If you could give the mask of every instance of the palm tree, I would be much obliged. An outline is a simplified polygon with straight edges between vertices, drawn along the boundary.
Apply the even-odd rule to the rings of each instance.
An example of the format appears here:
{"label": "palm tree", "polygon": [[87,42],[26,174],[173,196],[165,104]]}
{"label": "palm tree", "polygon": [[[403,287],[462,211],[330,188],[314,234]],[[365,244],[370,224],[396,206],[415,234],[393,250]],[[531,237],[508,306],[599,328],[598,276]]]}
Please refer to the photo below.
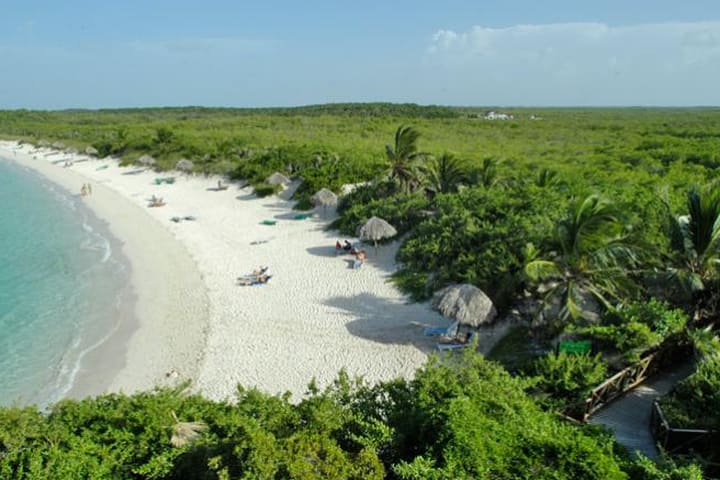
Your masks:
{"label": "palm tree", "polygon": [[432,157],[425,169],[425,175],[427,183],[438,192],[447,193],[456,192],[459,185],[467,180],[467,171],[464,162],[457,158],[452,153],[444,153],[439,157]]}
{"label": "palm tree", "polygon": [[489,188],[497,184],[499,180],[498,175],[498,169],[499,161],[493,158],[484,158],[481,166],[476,173],[476,182],[486,188]]}
{"label": "palm tree", "polygon": [[[720,190],[710,187],[701,191],[694,189],[689,192],[687,200],[688,215],[672,216],[666,199],[665,203],[669,216],[669,232],[671,252],[671,261],[673,265],[670,270],[670,278],[676,281],[682,290],[694,297],[697,302],[702,303],[702,297],[712,298],[713,292],[707,292],[707,287],[718,280],[720,261]],[[696,320],[701,314],[696,304]]]}
{"label": "palm tree", "polygon": [[538,175],[535,181],[536,186],[544,188],[545,187],[555,186],[559,184],[560,180],[557,175],[556,171],[545,168],[543,168],[538,171]]}
{"label": "palm tree", "polygon": [[403,192],[409,192],[413,186],[418,183],[419,173],[419,164],[426,155],[417,151],[417,141],[421,133],[411,126],[401,125],[396,132],[394,145],[386,145],[386,154],[389,165],[389,169],[388,173],[391,178],[397,181],[400,187]]}
{"label": "palm tree", "polygon": [[597,301],[606,308],[612,308],[612,301],[618,301],[635,289],[635,285],[628,276],[629,270],[639,265],[639,248],[632,238],[620,212],[608,201],[594,194],[571,203],[567,213],[557,225],[555,242],[559,251],[552,260],[535,259],[535,249],[530,245],[526,256],[528,261],[525,270],[530,279],[537,282],[545,282],[548,287],[546,301],[561,298],[559,319],[564,322],[568,320],[596,320],[596,315],[587,308],[588,302]]}

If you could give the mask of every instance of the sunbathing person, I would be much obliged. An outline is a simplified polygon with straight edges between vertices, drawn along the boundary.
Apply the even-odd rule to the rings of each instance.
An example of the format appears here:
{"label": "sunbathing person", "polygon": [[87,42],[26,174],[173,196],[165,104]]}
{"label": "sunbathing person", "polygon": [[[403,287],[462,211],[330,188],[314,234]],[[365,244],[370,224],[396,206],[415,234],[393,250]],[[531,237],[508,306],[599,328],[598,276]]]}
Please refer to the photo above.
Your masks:
{"label": "sunbathing person", "polygon": [[257,268],[259,269],[254,270],[253,273],[254,276],[259,277],[264,274],[266,273],[269,268],[268,266],[261,266]]}
{"label": "sunbathing person", "polygon": [[470,340],[472,333],[470,332],[465,332],[461,333],[459,332],[454,336],[450,337],[444,336],[439,337],[438,342],[440,344],[467,344]]}
{"label": "sunbathing person", "polygon": [[155,197],[155,195],[153,195],[150,202],[149,207],[160,207],[165,205],[165,203],[162,197]]}
{"label": "sunbathing person", "polygon": [[353,263],[353,268],[360,268],[364,263],[366,259],[366,253],[364,249],[360,249],[362,250],[357,251],[355,255],[356,255],[356,258]]}
{"label": "sunbathing person", "polygon": [[347,252],[351,252],[353,249],[352,243],[347,240],[345,240],[344,243],[343,250]]}

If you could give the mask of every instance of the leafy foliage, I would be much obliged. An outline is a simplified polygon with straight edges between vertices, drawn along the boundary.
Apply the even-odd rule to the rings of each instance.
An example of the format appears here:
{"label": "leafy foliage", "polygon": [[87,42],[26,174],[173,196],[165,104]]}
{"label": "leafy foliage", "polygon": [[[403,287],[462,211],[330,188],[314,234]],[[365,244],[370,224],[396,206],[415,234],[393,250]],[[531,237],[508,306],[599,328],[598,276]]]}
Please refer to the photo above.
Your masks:
{"label": "leafy foliage", "polygon": [[556,210],[554,205],[546,203],[552,192],[544,192],[531,185],[519,185],[496,192],[479,187],[467,188],[455,195],[439,195],[435,200],[436,214],[419,224],[406,240],[397,255],[402,267],[396,276],[398,283],[410,289],[415,298],[426,298],[434,291],[452,282],[474,284],[487,293],[496,304],[503,305],[510,301],[518,288],[524,261],[524,250],[526,242],[533,241],[543,244],[546,231],[552,223]]}
{"label": "leafy foliage", "polygon": [[696,372],[676,386],[672,393],[661,400],[663,410],[670,424],[678,428],[694,428],[720,429],[720,353],[716,352],[705,356],[698,366]]}
{"label": "leafy foliage", "polygon": [[602,348],[623,352],[629,361],[638,360],[640,354],[671,336],[684,330],[689,317],[682,309],[673,309],[665,302],[654,299],[642,302],[633,302],[607,313],[603,319],[603,324],[598,324],[572,329],[576,333],[588,336],[596,340]]}
{"label": "leafy foliage", "polygon": [[[239,388],[236,403],[216,402],[183,393],[182,388],[131,395],[104,395],[94,399],[62,401],[45,416],[32,408],[0,408],[0,477],[18,479],[77,478],[221,479],[226,478],[373,479],[390,478],[489,478],[521,479],[532,473],[535,478],[578,479],[625,479],[622,458],[613,453],[612,440],[607,434],[565,423],[549,413],[543,412],[523,391],[523,384],[480,356],[471,352],[448,363],[433,361],[419,371],[413,381],[399,380],[371,387],[351,380],[342,371],[335,383],[321,393],[311,385],[311,394],[297,404],[289,403],[289,396],[279,397]],[[179,422],[194,425],[195,440],[173,445],[172,438]]]}
{"label": "leafy foliage", "polygon": [[559,315],[561,321],[584,319],[592,320],[593,312],[589,312],[584,305],[589,294],[608,308],[612,302],[625,298],[632,292],[634,285],[627,272],[639,264],[639,250],[623,217],[622,211],[609,201],[596,194],[592,194],[572,202],[567,212],[557,225],[555,244],[558,251],[552,260],[531,259],[527,264],[525,270],[530,279],[539,282],[550,281],[555,284],[548,290],[547,299],[562,298],[562,308]]}
{"label": "leafy foliage", "polygon": [[580,355],[561,352],[546,355],[535,362],[531,371],[534,376],[534,387],[544,394],[549,395],[547,404],[559,410],[564,410],[569,414],[579,413],[584,407],[584,402],[591,390],[606,379],[607,366],[599,355],[584,354]]}

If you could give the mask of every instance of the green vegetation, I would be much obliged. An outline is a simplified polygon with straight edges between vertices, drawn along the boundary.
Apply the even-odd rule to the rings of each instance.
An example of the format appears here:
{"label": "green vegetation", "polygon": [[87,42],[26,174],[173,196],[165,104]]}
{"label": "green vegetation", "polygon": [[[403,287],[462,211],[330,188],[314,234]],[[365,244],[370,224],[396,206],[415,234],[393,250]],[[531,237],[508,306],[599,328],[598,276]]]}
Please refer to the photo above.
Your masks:
{"label": "green vegetation", "polygon": [[[498,122],[477,119],[478,109],[382,104],[337,104],[285,109],[213,109],[191,108],[48,112],[0,112],[0,137],[39,143],[61,141],[70,148],[95,147],[101,156],[113,155],[130,164],[146,153],[157,159],[157,169],[172,169],[179,158],[191,159],[195,173],[218,173],[249,182],[260,196],[278,191],[264,182],[274,171],[303,180],[294,197],[298,208],[310,208],[309,196],[323,187],[339,192],[344,184],[362,184],[340,200],[335,228],[350,236],[371,216],[383,217],[396,227],[402,240],[394,281],[415,299],[425,299],[451,282],[473,283],[489,295],[502,315],[525,301],[537,306],[531,334],[543,342],[565,332],[593,340],[601,355],[539,355],[548,349],[497,348],[496,356],[521,376],[513,379],[493,364],[465,356],[458,365],[430,363],[412,382],[397,381],[375,387],[356,386],[342,377],[331,390],[313,394],[296,407],[285,400],[242,390],[235,406],[169,391],[58,404],[48,417],[31,410],[3,409],[0,424],[0,466],[30,478],[58,475],[167,478],[275,477],[280,478],[627,478],[697,478],[697,466],[627,462],[616,454],[607,435],[562,423],[545,411],[574,406],[611,370],[610,354],[631,360],[677,334],[697,335],[697,327],[715,327],[720,309],[720,196],[717,187],[720,156],[720,109],[516,109],[516,121]],[[701,373],[665,402],[673,415],[688,419],[717,406],[715,366],[703,364]],[[198,421],[199,440],[183,447],[169,447],[174,412],[183,421]],[[528,330],[520,330],[505,345],[527,339]],[[680,410],[689,401],[701,406],[696,413]]]}
{"label": "green vegetation", "polygon": [[682,332],[688,321],[688,315],[681,309],[673,309],[666,303],[651,298],[648,302],[635,302],[624,305],[607,313],[602,324],[598,324],[571,329],[575,333],[594,339],[603,350],[624,353],[628,360],[637,360],[640,354],[660,344],[671,336]]}
{"label": "green vegetation", "polygon": [[108,395],[80,401],[66,400],[52,407],[46,416],[31,408],[0,408],[0,477],[19,479],[72,478],[282,478],[365,479],[386,477],[403,479],[452,478],[512,478],[597,479],[625,479],[626,459],[614,452],[611,437],[590,427],[577,427],[541,410],[522,390],[522,384],[499,367],[470,352],[447,365],[433,360],[410,381],[399,380],[371,387],[352,381],[342,374],[325,392],[314,391],[296,406],[285,397],[272,397],[253,390],[239,389],[236,403],[214,402],[175,389],[132,395]]}
{"label": "green vegetation", "polygon": [[668,421],[673,426],[679,428],[699,428],[720,430],[720,353],[716,353],[706,356],[701,360],[695,373],[676,386],[673,392],[662,399],[661,405]]}

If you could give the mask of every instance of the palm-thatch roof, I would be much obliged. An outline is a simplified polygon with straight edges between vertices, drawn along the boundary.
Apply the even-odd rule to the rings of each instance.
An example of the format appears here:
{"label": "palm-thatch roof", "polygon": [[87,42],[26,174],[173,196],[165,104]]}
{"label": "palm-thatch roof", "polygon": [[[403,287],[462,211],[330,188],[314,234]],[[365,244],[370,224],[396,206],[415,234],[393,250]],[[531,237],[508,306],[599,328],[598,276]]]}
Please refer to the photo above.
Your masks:
{"label": "palm-thatch roof", "polygon": [[95,148],[91,146],[88,146],[84,151],[85,154],[91,156],[97,156],[99,153],[99,151]]}
{"label": "palm-thatch roof", "polygon": [[153,166],[156,164],[156,160],[151,156],[146,154],[140,157],[136,162],[146,166]]}
{"label": "palm-thatch roof", "polygon": [[373,216],[359,229],[359,237],[363,240],[371,240],[375,242],[379,240],[397,235],[397,230],[385,220],[379,217]]}
{"label": "palm-thatch roof", "polygon": [[174,412],[171,412],[176,424],[173,427],[173,433],[171,439],[171,444],[175,447],[182,447],[192,442],[198,438],[203,431],[207,428],[205,422],[180,422]]}
{"label": "palm-thatch roof", "polygon": [[183,158],[176,163],[176,169],[182,171],[187,172],[191,172],[193,168],[194,165],[192,161]]}
{"label": "palm-thatch roof", "polygon": [[266,179],[265,183],[272,185],[287,185],[291,183],[291,180],[286,176],[278,172],[275,172]]}
{"label": "palm-thatch roof", "polygon": [[481,290],[475,286],[470,284],[459,284],[446,287],[435,293],[431,304],[444,316],[458,320],[461,324],[475,327],[492,323],[497,315],[497,312],[490,298]]}
{"label": "palm-thatch roof", "polygon": [[66,147],[64,143],[59,141],[57,141],[51,144],[52,148],[60,150],[62,150]]}
{"label": "palm-thatch roof", "polygon": [[330,190],[326,188],[322,188],[311,197],[311,201],[314,205],[323,207],[337,205],[338,197],[335,193]]}

